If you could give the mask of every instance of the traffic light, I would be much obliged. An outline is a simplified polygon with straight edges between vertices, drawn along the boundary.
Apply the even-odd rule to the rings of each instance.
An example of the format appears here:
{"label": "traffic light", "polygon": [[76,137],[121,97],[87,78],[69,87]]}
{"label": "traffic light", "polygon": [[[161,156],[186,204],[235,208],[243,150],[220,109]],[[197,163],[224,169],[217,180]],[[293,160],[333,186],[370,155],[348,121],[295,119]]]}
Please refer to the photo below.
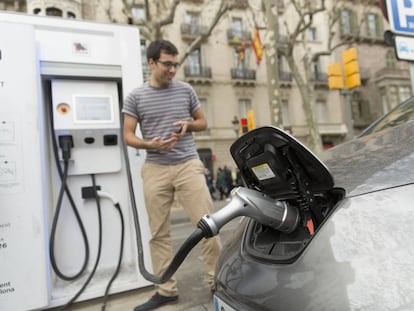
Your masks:
{"label": "traffic light", "polygon": [[245,118],[241,118],[240,121],[240,130],[241,134],[244,134],[248,132],[248,130],[247,119]]}
{"label": "traffic light", "polygon": [[349,89],[360,86],[361,84],[357,54],[357,52],[356,48],[351,48],[342,52],[342,57],[344,66],[345,84],[346,88]]}
{"label": "traffic light", "polygon": [[329,64],[327,69],[328,75],[328,83],[329,89],[343,89],[344,87],[342,70],[341,65],[340,63],[335,63],[333,64]]}
{"label": "traffic light", "polygon": [[250,109],[247,113],[247,123],[248,131],[252,130],[256,128],[254,112],[253,109]]}

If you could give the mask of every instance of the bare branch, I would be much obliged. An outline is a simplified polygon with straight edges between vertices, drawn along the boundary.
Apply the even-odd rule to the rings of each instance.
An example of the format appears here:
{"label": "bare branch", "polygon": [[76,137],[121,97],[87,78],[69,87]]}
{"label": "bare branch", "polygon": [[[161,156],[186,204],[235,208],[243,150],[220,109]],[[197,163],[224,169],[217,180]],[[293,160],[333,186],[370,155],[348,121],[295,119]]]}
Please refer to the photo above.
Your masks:
{"label": "bare branch", "polygon": [[186,49],[180,58],[179,61],[181,63],[186,59],[191,52],[201,44],[204,40],[210,36],[215,27],[218,23],[223,15],[228,11],[234,7],[234,4],[229,3],[223,0],[221,0],[220,6],[214,18],[209,26],[206,31],[201,33]]}
{"label": "bare branch", "polygon": [[180,2],[180,0],[174,0],[169,9],[168,8],[169,13],[165,18],[158,23],[160,27],[173,23],[176,10],[177,7]]}

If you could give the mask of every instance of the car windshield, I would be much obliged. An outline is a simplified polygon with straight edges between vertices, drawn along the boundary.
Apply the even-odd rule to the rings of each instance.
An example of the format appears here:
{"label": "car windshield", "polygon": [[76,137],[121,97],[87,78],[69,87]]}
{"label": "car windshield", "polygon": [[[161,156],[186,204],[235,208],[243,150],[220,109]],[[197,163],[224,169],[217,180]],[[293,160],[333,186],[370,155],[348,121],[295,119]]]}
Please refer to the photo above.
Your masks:
{"label": "car windshield", "polygon": [[407,122],[414,120],[414,97],[411,98],[400,104],[392,110],[387,114],[375,122],[361,133],[359,136],[364,136],[373,133],[378,132],[390,127],[394,127]]}

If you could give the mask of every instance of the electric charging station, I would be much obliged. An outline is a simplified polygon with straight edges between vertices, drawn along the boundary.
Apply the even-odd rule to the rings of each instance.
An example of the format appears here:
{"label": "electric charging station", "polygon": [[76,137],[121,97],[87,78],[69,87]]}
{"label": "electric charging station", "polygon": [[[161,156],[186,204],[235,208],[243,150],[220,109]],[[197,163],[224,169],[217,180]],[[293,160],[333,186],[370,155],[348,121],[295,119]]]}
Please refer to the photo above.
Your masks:
{"label": "electric charging station", "polygon": [[[125,220],[124,246],[121,268],[110,289],[110,294],[151,285],[139,273],[133,221],[131,214],[131,200],[135,201],[140,219],[146,266],[151,267],[148,244],[151,235],[147,223],[139,170],[145,159],[145,152],[123,147],[120,111],[122,100],[132,89],[142,83],[142,75],[139,32],[135,26],[106,24],[0,12],[0,310],[20,310],[45,309],[65,304],[76,294],[90,274],[99,255],[99,260],[95,274],[77,301],[103,296],[107,285],[116,268],[121,244],[121,221],[112,201],[104,197],[100,198],[101,224],[96,200],[83,197],[83,190],[91,188],[94,184],[118,202]],[[55,223],[54,256],[55,263],[64,274],[72,275],[79,271],[88,252],[73,207],[77,210],[86,234],[89,253],[85,271],[76,279],[69,281],[60,279],[52,268],[49,253],[50,234]],[[66,162],[61,137],[70,141],[70,157]],[[63,163],[67,163],[64,187],[62,180]],[[54,218],[59,207],[60,212],[56,223]],[[125,150],[127,150],[129,161],[125,161]],[[99,237],[100,226],[103,232]]]}

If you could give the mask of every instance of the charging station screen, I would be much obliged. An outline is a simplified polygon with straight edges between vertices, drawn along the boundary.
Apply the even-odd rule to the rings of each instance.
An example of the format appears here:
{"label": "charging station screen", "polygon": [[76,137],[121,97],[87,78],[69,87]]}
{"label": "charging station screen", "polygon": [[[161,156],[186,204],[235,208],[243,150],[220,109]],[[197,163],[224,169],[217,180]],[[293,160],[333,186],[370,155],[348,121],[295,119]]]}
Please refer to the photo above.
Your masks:
{"label": "charging station screen", "polygon": [[111,97],[109,96],[74,96],[75,109],[74,118],[75,116],[75,122],[113,122],[113,113]]}

